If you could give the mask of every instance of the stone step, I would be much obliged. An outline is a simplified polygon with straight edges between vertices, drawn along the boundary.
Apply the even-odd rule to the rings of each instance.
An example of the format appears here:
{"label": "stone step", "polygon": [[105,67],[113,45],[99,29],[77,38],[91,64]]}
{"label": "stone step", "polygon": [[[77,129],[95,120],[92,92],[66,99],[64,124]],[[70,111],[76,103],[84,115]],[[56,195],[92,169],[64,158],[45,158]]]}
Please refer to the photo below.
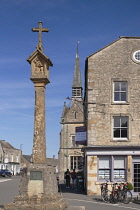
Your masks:
{"label": "stone step", "polygon": [[85,207],[83,206],[69,206],[67,210],[85,210]]}

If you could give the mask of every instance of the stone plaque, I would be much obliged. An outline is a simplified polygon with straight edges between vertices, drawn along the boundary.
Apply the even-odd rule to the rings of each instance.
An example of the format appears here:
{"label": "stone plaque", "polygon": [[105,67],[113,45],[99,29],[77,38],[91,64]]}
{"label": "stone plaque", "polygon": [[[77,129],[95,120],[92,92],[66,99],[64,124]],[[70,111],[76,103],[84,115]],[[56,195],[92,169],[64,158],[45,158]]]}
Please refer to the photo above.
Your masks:
{"label": "stone plaque", "polygon": [[42,171],[31,171],[30,174],[30,180],[42,180]]}

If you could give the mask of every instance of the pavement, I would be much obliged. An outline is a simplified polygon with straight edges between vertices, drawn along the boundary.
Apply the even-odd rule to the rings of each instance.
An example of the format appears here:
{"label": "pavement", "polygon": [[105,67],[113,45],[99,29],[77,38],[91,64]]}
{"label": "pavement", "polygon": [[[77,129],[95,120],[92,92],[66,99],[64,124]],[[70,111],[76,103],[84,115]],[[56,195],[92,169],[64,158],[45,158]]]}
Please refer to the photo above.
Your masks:
{"label": "pavement", "polygon": [[[91,196],[87,195],[84,189],[78,189],[66,188],[65,184],[62,184],[61,182],[60,187],[60,193],[62,193],[63,197],[69,200],[70,198],[70,200],[75,199],[79,200],[92,201],[103,202],[101,196],[99,195],[93,195]],[[134,197],[133,195],[132,202],[135,203],[140,204],[140,196]]]}
{"label": "pavement", "polygon": [[94,195],[91,196],[87,195],[84,189],[73,189],[72,187],[70,188],[66,188],[65,184],[60,184],[60,194],[61,192],[64,198],[72,199],[76,199],[74,198],[78,199],[89,200],[93,201],[93,200],[97,201],[101,201],[102,200],[100,195],[96,195],[92,196]]}

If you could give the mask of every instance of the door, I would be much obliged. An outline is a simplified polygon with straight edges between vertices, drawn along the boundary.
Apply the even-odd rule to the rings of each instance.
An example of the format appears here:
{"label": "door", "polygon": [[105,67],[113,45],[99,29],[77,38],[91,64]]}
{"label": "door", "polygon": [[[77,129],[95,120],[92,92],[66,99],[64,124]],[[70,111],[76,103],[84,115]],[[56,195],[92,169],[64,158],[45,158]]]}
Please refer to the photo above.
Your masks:
{"label": "door", "polygon": [[140,163],[133,163],[133,179],[134,193],[140,193]]}

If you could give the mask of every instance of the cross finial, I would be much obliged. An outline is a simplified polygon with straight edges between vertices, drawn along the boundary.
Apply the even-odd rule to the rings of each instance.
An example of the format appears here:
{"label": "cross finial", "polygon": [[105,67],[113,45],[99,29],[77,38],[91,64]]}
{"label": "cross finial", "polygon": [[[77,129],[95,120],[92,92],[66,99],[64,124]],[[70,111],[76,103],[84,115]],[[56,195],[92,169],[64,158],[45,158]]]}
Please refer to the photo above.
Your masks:
{"label": "cross finial", "polygon": [[37,28],[32,28],[32,31],[35,32],[39,32],[39,39],[37,47],[39,50],[43,51],[42,40],[42,32],[47,32],[50,30],[47,28],[42,28],[42,24],[44,24],[42,22],[38,22],[39,27]]}

